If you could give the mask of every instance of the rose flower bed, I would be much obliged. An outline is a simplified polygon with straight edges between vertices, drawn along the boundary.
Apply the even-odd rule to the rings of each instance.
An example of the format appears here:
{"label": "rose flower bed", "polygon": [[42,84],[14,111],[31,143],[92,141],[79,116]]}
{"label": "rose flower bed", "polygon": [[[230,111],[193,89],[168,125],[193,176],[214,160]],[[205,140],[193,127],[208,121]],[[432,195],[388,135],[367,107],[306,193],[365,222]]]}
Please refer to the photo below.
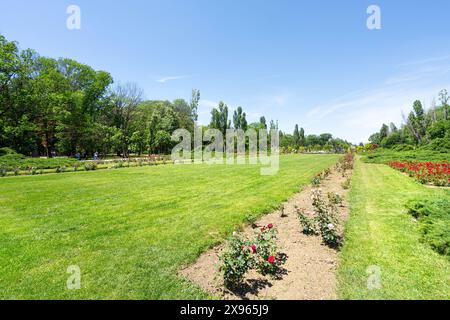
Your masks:
{"label": "rose flower bed", "polygon": [[450,162],[433,163],[435,162],[421,162],[399,161],[393,161],[389,162],[389,166],[402,172],[407,173],[411,177],[415,177],[420,183],[425,184],[431,184],[437,186],[450,186]]}
{"label": "rose flower bed", "polygon": [[229,239],[228,246],[226,250],[220,258],[221,261],[220,270],[222,274],[225,286],[230,289],[236,289],[242,281],[248,270],[256,270],[263,276],[269,275],[274,276],[279,272],[282,261],[280,254],[277,250],[276,239],[277,241],[277,232],[272,223],[267,226],[262,227],[256,235],[254,239],[244,239],[236,235]]}

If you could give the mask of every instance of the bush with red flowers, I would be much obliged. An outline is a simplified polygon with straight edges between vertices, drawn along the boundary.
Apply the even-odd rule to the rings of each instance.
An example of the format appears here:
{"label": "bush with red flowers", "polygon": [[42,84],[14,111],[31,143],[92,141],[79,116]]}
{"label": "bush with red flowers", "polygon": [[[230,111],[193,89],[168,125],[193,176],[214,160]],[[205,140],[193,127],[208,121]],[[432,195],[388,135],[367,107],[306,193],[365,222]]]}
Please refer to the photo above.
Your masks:
{"label": "bush with red flowers", "polygon": [[395,169],[405,173],[414,178],[418,181],[423,184],[429,184],[437,186],[450,186],[450,162],[433,163],[435,162],[423,162],[401,161],[393,161],[389,162],[389,166]]}
{"label": "bush with red flowers", "polygon": [[277,238],[277,232],[271,223],[266,227],[261,229],[260,233],[256,237],[255,243],[258,248],[255,261],[255,267],[261,274],[266,275],[268,274],[273,275],[278,271],[278,265],[275,257],[277,254],[277,246],[276,242]]}
{"label": "bush with red flowers", "polygon": [[254,254],[250,242],[237,236],[234,236],[229,239],[227,248],[220,258],[221,262],[220,268],[224,281],[225,287],[232,289],[236,287],[242,280],[249,269],[253,267],[253,256]]}
{"label": "bush with red flowers", "polygon": [[259,230],[254,239],[244,239],[238,236],[233,236],[228,242],[227,248],[220,258],[221,262],[220,268],[224,281],[225,286],[230,289],[235,289],[241,282],[247,272],[251,269],[255,269],[263,275],[274,275],[278,272],[281,261],[276,258],[278,255],[276,242],[277,238],[277,232],[272,223]]}

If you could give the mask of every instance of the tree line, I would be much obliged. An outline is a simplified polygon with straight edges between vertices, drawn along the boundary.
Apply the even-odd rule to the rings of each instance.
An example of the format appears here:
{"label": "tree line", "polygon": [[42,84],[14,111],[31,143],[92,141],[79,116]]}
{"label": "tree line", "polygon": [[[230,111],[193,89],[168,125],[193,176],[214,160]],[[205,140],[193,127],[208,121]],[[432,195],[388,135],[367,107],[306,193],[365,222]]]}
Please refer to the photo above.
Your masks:
{"label": "tree line", "polygon": [[413,103],[412,109],[408,115],[403,115],[403,123],[398,127],[395,123],[383,124],[379,132],[374,133],[368,140],[373,144],[386,148],[391,148],[399,150],[411,150],[419,147],[441,152],[450,152],[450,109],[448,92],[444,89],[439,94],[439,99],[440,105],[436,104],[434,99],[429,109],[425,110],[421,101],[417,100]]}
{"label": "tree line", "polygon": [[[112,77],[108,72],[95,70],[89,66],[67,58],[56,59],[40,56],[36,51],[29,49],[21,50],[17,42],[8,40],[0,34],[0,147],[9,147],[20,153],[28,156],[81,155],[90,156],[96,151],[102,155],[115,154],[127,158],[130,154],[169,153],[176,142],[172,141],[171,136],[176,129],[182,128],[193,132],[195,123],[198,119],[198,107],[201,95],[199,90],[193,89],[190,101],[179,99],[172,101],[144,100],[142,91],[135,83],[115,84]],[[272,120],[267,124],[265,117],[261,117],[259,122],[248,123],[246,114],[240,106],[229,116],[228,106],[224,102],[220,102],[217,107],[212,109],[210,124],[203,128],[215,128],[225,133],[228,128],[243,129],[278,129],[278,123]],[[309,135],[305,137],[303,129],[299,130],[297,125],[293,134],[280,133],[282,148],[287,151],[325,149],[337,151],[345,147],[346,141],[332,138],[331,134]]]}

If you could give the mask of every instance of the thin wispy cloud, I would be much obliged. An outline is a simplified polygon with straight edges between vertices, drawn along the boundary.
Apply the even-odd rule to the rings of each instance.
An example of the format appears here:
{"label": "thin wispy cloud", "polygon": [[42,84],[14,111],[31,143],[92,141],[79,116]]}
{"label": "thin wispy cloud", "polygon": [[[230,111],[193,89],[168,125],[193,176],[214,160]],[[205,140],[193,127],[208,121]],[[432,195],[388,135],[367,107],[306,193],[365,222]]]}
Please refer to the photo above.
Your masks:
{"label": "thin wispy cloud", "polygon": [[444,56],[434,57],[423,59],[412,61],[406,62],[398,65],[397,67],[413,66],[415,65],[428,64],[437,62],[441,62],[446,60],[450,60],[450,55],[446,55]]}
{"label": "thin wispy cloud", "polygon": [[171,81],[183,79],[189,78],[193,77],[190,75],[181,75],[177,76],[169,76],[163,77],[159,79],[155,80],[159,83],[163,83],[161,84],[167,83]]}
{"label": "thin wispy cloud", "polygon": [[308,112],[306,116],[310,125],[317,127],[333,124],[335,128],[335,134],[356,143],[360,139],[367,139],[371,134],[379,129],[383,123],[394,122],[398,124],[402,122],[402,113],[408,114],[415,100],[421,100],[425,107],[428,107],[441,89],[450,88],[450,62],[442,57],[441,59],[433,58],[421,60],[420,62],[404,64],[404,70],[388,77],[378,86],[368,89],[361,90],[319,105]]}

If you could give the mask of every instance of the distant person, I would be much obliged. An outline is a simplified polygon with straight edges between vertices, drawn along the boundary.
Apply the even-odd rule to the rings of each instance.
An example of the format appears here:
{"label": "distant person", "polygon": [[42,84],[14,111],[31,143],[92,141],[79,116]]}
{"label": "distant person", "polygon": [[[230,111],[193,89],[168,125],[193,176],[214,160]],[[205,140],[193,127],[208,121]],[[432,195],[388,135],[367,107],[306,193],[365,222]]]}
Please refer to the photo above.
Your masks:
{"label": "distant person", "polygon": [[81,156],[79,152],[77,152],[75,156],[78,161],[82,160],[81,159]]}
{"label": "distant person", "polygon": [[98,158],[98,152],[95,152],[94,154],[94,158],[92,159],[97,160]]}

